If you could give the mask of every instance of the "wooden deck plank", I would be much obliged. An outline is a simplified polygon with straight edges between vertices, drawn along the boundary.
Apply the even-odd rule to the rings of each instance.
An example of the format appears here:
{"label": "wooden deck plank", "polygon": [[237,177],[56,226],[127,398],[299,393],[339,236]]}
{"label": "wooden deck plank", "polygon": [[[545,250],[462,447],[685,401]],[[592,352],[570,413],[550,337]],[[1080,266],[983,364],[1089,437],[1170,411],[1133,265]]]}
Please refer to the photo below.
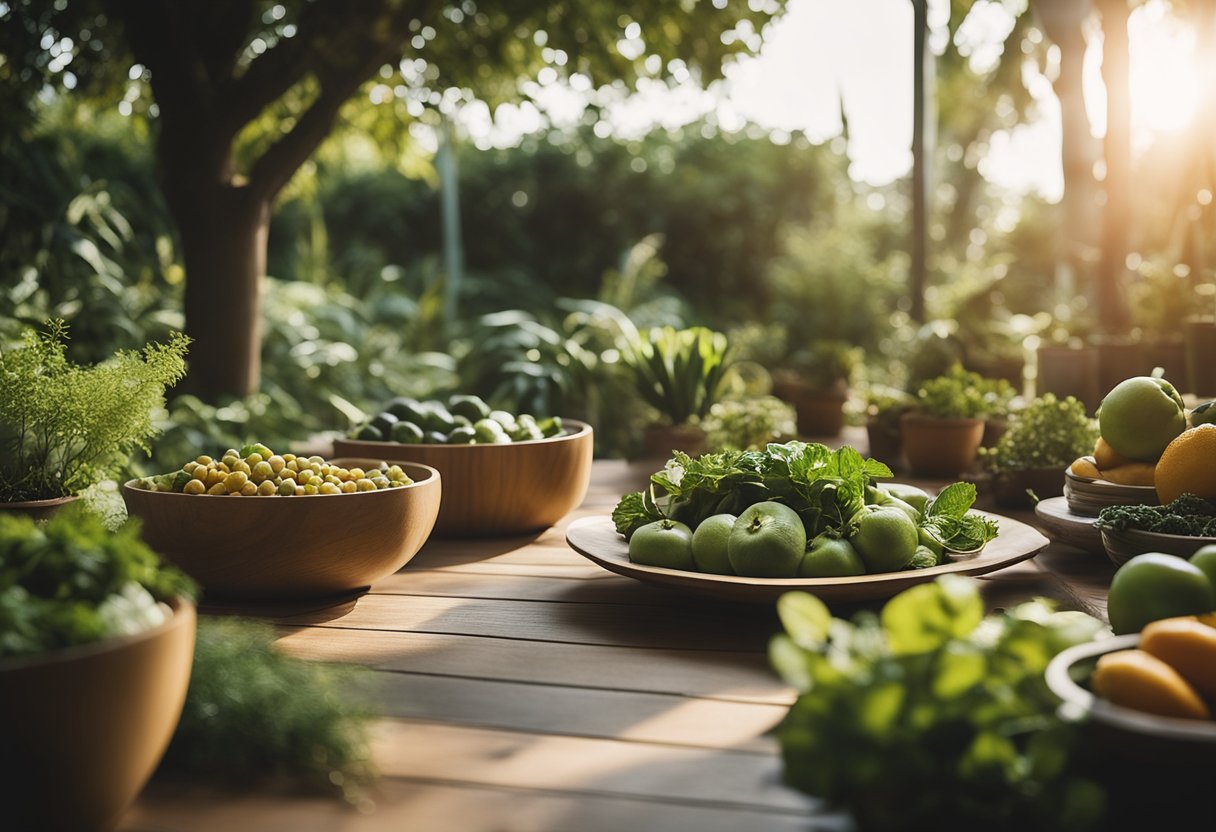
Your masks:
{"label": "wooden deck plank", "polygon": [[454,684],[452,678],[378,671],[369,683],[384,716],[543,734],[614,739],[699,748],[727,749],[769,755],[779,751],[775,739],[766,734],[786,715],[786,705],[747,704],[658,694],[566,687],[518,682],[466,679]]}
{"label": "wooden deck plank", "polygon": [[197,787],[183,788],[155,782],[119,826],[118,832],[396,832],[597,832],[618,832],[629,829],[665,832],[837,832],[849,828],[842,817],[826,815],[808,817],[801,814],[672,801],[478,786],[423,779],[387,778],[367,792],[370,803],[358,808],[336,800],[314,797],[287,798],[261,793],[237,793]]}
{"label": "wooden deck plank", "polygon": [[631,605],[643,604],[668,606],[684,602],[688,596],[641,584],[630,578],[612,574],[596,566],[604,575],[604,580],[536,575],[505,574],[490,572],[455,572],[448,570],[404,570],[379,581],[370,589],[372,594],[428,595],[487,599],[565,601]]}
{"label": "wooden deck plank", "polygon": [[776,755],[737,754],[727,751],[683,748],[611,740],[542,735],[399,720],[379,721],[373,739],[374,756],[383,774],[394,777],[422,778],[481,785],[589,794],[697,801],[745,808],[809,812],[822,808],[819,803],[781,783],[781,762]]}
{"label": "wooden deck plank", "polygon": [[283,628],[278,644],[291,654],[315,660],[354,662],[383,669],[436,675],[666,694],[734,701],[789,705],[795,693],[770,670],[765,654],[701,650],[671,650],[550,643],[542,645],[492,638],[423,633],[396,633],[311,627],[296,629]]}
{"label": "wooden deck plank", "polygon": [[757,605],[725,607],[708,602],[672,609],[661,607],[490,600],[437,597],[368,594],[358,599],[349,612],[336,619],[328,611],[281,618],[280,624],[335,626],[352,629],[423,632],[489,636],[533,641],[689,649],[710,649],[765,652],[769,639],[780,628],[773,609]]}

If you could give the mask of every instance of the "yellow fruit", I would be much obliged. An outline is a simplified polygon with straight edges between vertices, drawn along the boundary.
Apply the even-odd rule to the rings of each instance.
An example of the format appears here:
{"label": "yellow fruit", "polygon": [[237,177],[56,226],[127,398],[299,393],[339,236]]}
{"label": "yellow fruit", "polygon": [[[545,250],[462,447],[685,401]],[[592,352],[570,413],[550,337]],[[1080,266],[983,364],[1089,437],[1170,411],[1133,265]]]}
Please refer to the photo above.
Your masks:
{"label": "yellow fruit", "polygon": [[1155,482],[1159,502],[1167,504],[1188,492],[1207,499],[1216,498],[1216,424],[1202,424],[1185,431],[1169,443],[1156,465]]}
{"label": "yellow fruit", "polygon": [[1100,657],[1095,667],[1091,681],[1094,692],[1114,704],[1162,716],[1195,719],[1210,719],[1210,711],[1193,687],[1169,664],[1143,650],[1133,649],[1108,653]]}
{"label": "yellow fruit", "polygon": [[1216,701],[1216,630],[1194,618],[1181,617],[1158,620],[1145,626],[1141,633],[1139,648],[1167,663],[1201,695],[1209,701]]}
{"label": "yellow fruit", "polygon": [[1098,437],[1093,454],[1095,463],[1100,470],[1105,470],[1115,468],[1134,461],[1114,450],[1103,438]]}
{"label": "yellow fruit", "polygon": [[1101,472],[1090,457],[1080,457],[1073,462],[1069,467],[1070,471],[1074,476],[1093,479],[1098,479],[1102,476]]}
{"label": "yellow fruit", "polygon": [[1101,478],[1110,482],[1123,485],[1144,486],[1153,486],[1155,482],[1155,467],[1152,463],[1134,462],[1107,469],[1101,469]]}

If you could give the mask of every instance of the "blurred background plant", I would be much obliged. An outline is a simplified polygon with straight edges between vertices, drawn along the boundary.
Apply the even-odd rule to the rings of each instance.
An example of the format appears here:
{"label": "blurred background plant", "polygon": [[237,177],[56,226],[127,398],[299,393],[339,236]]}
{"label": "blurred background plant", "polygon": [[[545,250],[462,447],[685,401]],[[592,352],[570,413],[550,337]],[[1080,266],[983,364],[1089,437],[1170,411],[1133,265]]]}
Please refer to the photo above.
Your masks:
{"label": "blurred background plant", "polygon": [[699,422],[707,435],[706,445],[711,451],[738,450],[760,450],[772,442],[784,442],[797,437],[796,412],[792,405],[774,396],[767,395],[746,399],[728,399],[712,404],[708,414]]}
{"label": "blurred background plant", "polygon": [[698,326],[682,329],[665,326],[651,328],[639,334],[628,346],[624,358],[638,394],[656,413],[662,424],[676,426],[692,424],[707,415],[711,406],[721,398],[731,359],[730,345],[726,334]]}

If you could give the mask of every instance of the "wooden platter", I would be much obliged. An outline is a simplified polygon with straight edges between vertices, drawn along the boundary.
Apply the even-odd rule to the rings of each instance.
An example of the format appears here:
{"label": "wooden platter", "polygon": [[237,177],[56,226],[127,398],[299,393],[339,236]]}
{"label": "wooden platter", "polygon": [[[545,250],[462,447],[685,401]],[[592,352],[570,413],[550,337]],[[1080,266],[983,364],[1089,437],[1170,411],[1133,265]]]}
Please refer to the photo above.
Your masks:
{"label": "wooden platter", "polygon": [[1093,525],[1097,516],[1080,515],[1072,511],[1067,497],[1054,497],[1039,501],[1035,506],[1035,514],[1041,525],[1051,537],[1061,542],[1096,554],[1105,555],[1105,550],[1100,532]]}
{"label": "wooden platter", "polygon": [[827,603],[847,603],[888,598],[911,586],[930,581],[943,574],[981,575],[1001,569],[1032,557],[1049,543],[1048,539],[1031,526],[1001,515],[989,514],[999,522],[999,534],[977,555],[931,568],[837,578],[757,578],[709,574],[636,564],[629,561],[627,543],[616,531],[610,516],[582,517],[569,525],[565,540],[574,550],[606,569],[641,581],[717,599],[751,603],[772,603],[784,592],[798,590],[809,592]]}

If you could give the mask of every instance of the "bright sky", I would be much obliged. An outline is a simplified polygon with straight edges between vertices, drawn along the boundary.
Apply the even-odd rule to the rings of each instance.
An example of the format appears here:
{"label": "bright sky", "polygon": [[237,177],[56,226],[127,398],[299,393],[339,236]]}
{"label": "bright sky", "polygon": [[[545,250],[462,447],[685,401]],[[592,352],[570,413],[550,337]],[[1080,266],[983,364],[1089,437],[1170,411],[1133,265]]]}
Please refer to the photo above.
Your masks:
{"label": "bright sky", "polygon": [[[605,101],[613,134],[637,135],[657,124],[675,128],[714,110],[724,129],[741,126],[745,119],[786,131],[803,131],[814,141],[824,141],[841,133],[841,101],[849,122],[851,175],[856,180],[882,185],[908,174],[911,165],[912,89],[912,4],[907,0],[790,0],[786,14],[767,32],[761,55],[730,66],[725,84],[707,93],[685,85],[672,91],[660,84],[643,85],[641,93],[622,101]],[[1150,0],[1131,14],[1130,29],[1134,144],[1139,150],[1150,144],[1155,134],[1179,130],[1189,124],[1199,91],[1193,60],[1193,36],[1170,15],[1166,0]],[[1016,192],[1036,192],[1047,199],[1058,200],[1062,191],[1059,145],[1059,107],[1048,77],[1027,68],[1026,82],[1038,105],[1035,122],[995,136],[980,171],[989,179]],[[483,146],[515,143],[521,133],[544,126],[544,118],[531,106],[500,108],[493,119],[482,104],[466,107],[459,118],[475,141]],[[999,0],[980,0],[960,35],[970,46],[973,64],[981,67],[995,61],[1012,22]],[[576,77],[573,87],[554,82],[536,90],[555,124],[574,124],[582,112],[589,86]],[[1105,132],[1104,91],[1100,76],[1100,31],[1095,25],[1085,68],[1085,94],[1095,136]],[[931,48],[941,49],[946,0],[930,1]]]}

